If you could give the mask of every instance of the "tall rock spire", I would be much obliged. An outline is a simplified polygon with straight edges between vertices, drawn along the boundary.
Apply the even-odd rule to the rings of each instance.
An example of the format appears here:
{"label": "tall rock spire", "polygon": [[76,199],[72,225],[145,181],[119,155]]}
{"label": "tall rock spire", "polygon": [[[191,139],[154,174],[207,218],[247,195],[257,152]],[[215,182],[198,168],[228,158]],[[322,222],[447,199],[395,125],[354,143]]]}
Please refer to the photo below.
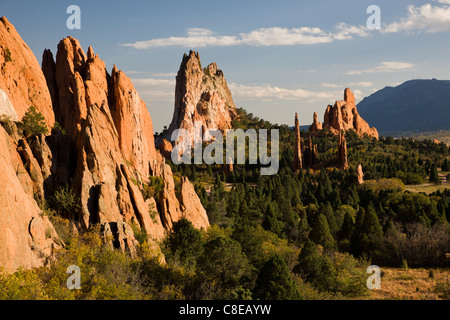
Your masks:
{"label": "tall rock spire", "polygon": [[172,132],[177,129],[186,129],[188,132],[193,130],[195,121],[201,122],[203,131],[210,129],[218,129],[223,131],[232,128],[231,122],[236,116],[236,108],[225,78],[223,72],[217,67],[216,63],[212,63],[205,68],[202,68],[198,52],[190,51],[189,54],[185,54],[176,77],[175,97],[174,110],[172,121],[166,132],[157,139],[156,144],[159,146],[164,139],[171,141]]}
{"label": "tall rock spire", "polygon": [[338,155],[339,168],[345,170],[348,168],[347,150],[347,146],[345,137],[345,133],[342,129],[339,134],[339,138]]}
{"label": "tall rock spire", "polygon": [[363,184],[364,182],[364,178],[363,180],[364,174],[362,169],[362,165],[360,163],[357,167],[357,179],[359,184]]}
{"label": "tall rock spire", "polygon": [[295,113],[295,128],[294,126],[295,134],[294,157],[293,163],[292,164],[292,168],[294,171],[298,171],[302,169],[303,165],[302,164],[302,156],[301,141],[299,124],[298,115],[299,114]]}
{"label": "tall rock spire", "polygon": [[313,117],[313,122],[310,128],[309,127],[309,131],[313,132],[317,132],[321,130],[322,130],[323,126],[321,122],[318,121],[318,116],[316,112],[314,112]]}

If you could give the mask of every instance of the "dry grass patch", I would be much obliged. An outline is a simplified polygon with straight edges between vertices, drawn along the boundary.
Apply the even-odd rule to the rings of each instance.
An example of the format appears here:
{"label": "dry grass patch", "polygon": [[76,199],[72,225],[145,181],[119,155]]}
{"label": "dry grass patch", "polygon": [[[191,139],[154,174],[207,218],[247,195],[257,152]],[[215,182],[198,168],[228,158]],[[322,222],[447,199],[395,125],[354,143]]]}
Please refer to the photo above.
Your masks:
{"label": "dry grass patch", "polygon": [[422,268],[418,269],[408,269],[408,270],[396,268],[381,268],[382,273],[381,284],[381,289],[377,290],[371,290],[369,298],[379,300],[385,299],[392,300],[396,299],[409,300],[440,300],[439,294],[435,291],[437,283],[443,283],[450,280],[450,270],[446,269],[426,269]]}

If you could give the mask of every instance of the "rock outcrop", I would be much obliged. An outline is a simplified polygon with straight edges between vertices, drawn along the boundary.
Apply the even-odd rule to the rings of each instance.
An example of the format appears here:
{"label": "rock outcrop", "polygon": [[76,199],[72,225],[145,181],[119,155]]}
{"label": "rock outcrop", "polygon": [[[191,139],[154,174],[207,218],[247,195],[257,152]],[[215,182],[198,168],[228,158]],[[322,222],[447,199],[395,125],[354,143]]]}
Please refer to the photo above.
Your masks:
{"label": "rock outcrop", "polygon": [[[140,98],[129,78],[114,66],[110,75],[105,67],[105,63],[96,55],[91,47],[85,53],[76,39],[69,37],[60,41],[55,61],[49,49],[43,53],[42,69],[34,67],[38,63],[29,49],[6,19],[2,18],[0,25],[0,63],[2,70],[0,81],[0,111],[14,121],[20,120],[31,102],[45,117],[48,125],[52,126],[56,120],[61,125],[52,129],[51,135],[24,138],[18,131],[14,123],[8,126],[8,133],[0,125],[0,203],[2,207],[0,223],[0,266],[11,272],[20,267],[28,268],[42,266],[52,257],[53,250],[59,247],[60,241],[50,221],[41,214],[37,201],[47,198],[56,188],[67,184],[79,199],[80,209],[68,217],[78,229],[87,229],[94,225],[100,225],[104,236],[111,245],[135,256],[137,243],[133,230],[138,227],[147,233],[150,246],[162,255],[155,241],[163,239],[176,221],[185,216],[197,228],[207,228],[209,224],[207,214],[188,179],[182,177],[179,192],[175,191],[175,181],[170,167],[155,147],[152,120],[144,102]],[[224,93],[220,89],[201,96],[217,107],[221,101],[228,106],[230,102]],[[161,179],[163,183],[162,191],[147,199],[144,190],[152,179]],[[212,87],[227,84],[214,65],[207,67],[214,80],[205,81]],[[188,84],[185,89],[192,90]]]}
{"label": "rock outcrop", "polygon": [[231,122],[236,115],[236,108],[223,73],[214,62],[203,69],[200,62],[200,58],[197,52],[190,51],[188,55],[184,55],[180,68],[176,77],[175,100],[174,111],[172,120],[167,131],[157,139],[157,145],[160,145],[164,139],[171,141],[172,132],[177,129],[185,129],[191,132],[194,128],[194,122],[197,121],[201,123],[203,132],[209,129],[216,129],[224,131],[231,128]]}
{"label": "rock outcrop", "polygon": [[357,169],[357,179],[359,184],[363,184],[364,182],[364,178],[363,180],[364,174],[362,169],[362,165],[360,164],[358,164]]}
{"label": "rock outcrop", "polygon": [[345,132],[342,130],[339,134],[338,156],[338,166],[339,168],[344,170],[348,169],[347,149],[347,146],[345,136]]}
{"label": "rock outcrop", "polygon": [[[342,130],[346,131],[352,129],[360,136],[368,135],[370,137],[378,139],[379,137],[378,132],[376,128],[370,127],[368,123],[358,114],[354,96],[350,89],[346,88],[344,92],[344,100],[340,101],[336,101],[334,105],[328,105],[325,112],[324,117],[323,128],[326,128],[336,134],[338,134]],[[321,130],[318,125],[318,122],[315,120],[310,128],[313,133]]]}
{"label": "rock outcrop", "polygon": [[112,73],[112,101],[114,101],[111,109],[114,121],[119,137],[119,145],[126,160],[146,179],[150,172],[149,161],[156,158],[156,152],[153,131],[153,125],[150,115],[144,102],[140,99],[138,94],[130,80],[124,72],[120,71],[114,66]]}
{"label": "rock outcrop", "polygon": [[206,229],[209,225],[209,221],[207,216],[206,211],[202,205],[200,200],[196,194],[194,187],[187,177],[182,177],[181,180],[180,197],[180,201],[182,214],[186,219],[190,220],[195,228],[202,229]]}
{"label": "rock outcrop", "polygon": [[5,117],[3,118],[8,119],[11,121],[19,121],[17,114],[9,99],[8,95],[1,89],[0,90],[0,117]]}
{"label": "rock outcrop", "polygon": [[[114,66],[110,77],[103,62],[90,46],[86,55],[76,39],[69,37],[62,40],[58,46],[55,76],[59,103],[57,115],[69,136],[76,140],[77,161],[73,187],[81,197],[80,223],[86,229],[93,223],[105,224],[117,223],[136,224],[145,230],[152,239],[161,240],[176,221],[185,216],[192,221],[194,225],[199,225],[196,220],[203,221],[204,217],[196,206],[182,208],[176,196],[173,176],[170,168],[157,153],[154,142],[152,121],[145,104],[140,98],[129,78]],[[144,199],[139,189],[147,182],[150,175],[164,179],[164,186],[157,202],[158,214],[150,216],[149,204]],[[48,64],[52,66],[52,60],[47,55]],[[200,223],[206,228],[209,223]],[[192,194],[195,203],[196,194]],[[52,74],[48,76],[51,83]]]}
{"label": "rock outcrop", "polygon": [[318,146],[313,144],[311,136],[308,136],[308,138],[307,142],[304,146],[303,151],[303,162],[304,168],[311,168],[317,164],[319,163],[317,147]]}
{"label": "rock outcrop", "polygon": [[298,115],[299,114],[295,113],[295,119],[294,130],[295,134],[294,155],[294,159],[292,164],[292,168],[295,173],[303,168],[302,159],[302,150],[300,132],[299,124]]}
{"label": "rock outcrop", "polygon": [[161,142],[161,143],[158,148],[161,154],[167,159],[171,159],[171,154],[173,149],[172,145],[168,140],[164,139]]}
{"label": "rock outcrop", "polygon": [[35,183],[30,174],[41,176],[36,165],[37,161],[28,147],[23,147],[26,151],[29,162],[34,166],[28,172],[18,154],[16,141],[0,126],[0,173],[0,202],[1,206],[0,215],[0,266],[9,272],[13,272],[20,267],[27,268],[38,267],[46,264],[52,257],[54,251],[60,247],[57,233],[47,217],[43,215],[37,203],[33,197]]}
{"label": "rock outcrop", "polygon": [[[43,74],[40,66],[36,58],[31,50],[22,39],[12,24],[3,16],[0,20],[0,89],[7,94],[17,116],[17,120],[21,120],[28,108],[33,105],[38,111],[42,113],[49,128],[53,126],[55,120],[50,93],[47,87],[45,78]],[[0,93],[0,100],[3,100]],[[16,120],[13,114],[12,119]],[[0,105],[0,113],[2,108]]]}
{"label": "rock outcrop", "polygon": [[318,121],[318,116],[316,112],[314,112],[313,117],[313,122],[310,128],[309,127],[309,131],[313,132],[317,132],[321,130],[322,130],[323,127],[321,122]]}

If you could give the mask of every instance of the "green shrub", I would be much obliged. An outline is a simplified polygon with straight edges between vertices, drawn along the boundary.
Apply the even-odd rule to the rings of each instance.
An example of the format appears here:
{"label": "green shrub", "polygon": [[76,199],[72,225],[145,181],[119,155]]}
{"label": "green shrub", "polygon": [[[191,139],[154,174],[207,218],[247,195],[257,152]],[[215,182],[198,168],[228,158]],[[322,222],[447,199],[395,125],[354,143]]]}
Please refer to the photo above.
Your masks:
{"label": "green shrub", "polygon": [[29,137],[30,136],[35,136],[41,134],[47,134],[48,130],[47,126],[45,122],[45,119],[42,113],[38,112],[34,106],[30,106],[30,107],[25,114],[22,119],[22,126],[25,136]]}
{"label": "green shrub", "polygon": [[66,134],[66,132],[64,128],[62,128],[62,127],[56,120],[51,130],[52,135],[54,133],[60,133],[64,135]]}
{"label": "green shrub", "polygon": [[5,61],[8,62],[12,62],[11,52],[7,47],[5,55]]}
{"label": "green shrub", "polygon": [[158,195],[160,191],[162,191],[164,184],[163,179],[159,177],[155,177],[151,176],[152,177],[149,177],[150,181],[148,185],[147,184],[143,184],[141,190],[141,192],[145,200],[150,199],[148,198],[154,197]]}
{"label": "green shrub", "polygon": [[148,235],[144,228],[142,228],[136,223],[132,223],[131,225],[134,235],[135,239],[140,243],[138,244],[142,244],[148,240]]}
{"label": "green shrub", "polygon": [[64,185],[66,186],[59,187],[50,198],[50,203],[53,208],[59,215],[64,216],[70,216],[81,207],[79,205],[79,200],[76,196],[70,189],[68,185]]}
{"label": "green shrub", "polygon": [[406,272],[408,269],[408,264],[406,259],[402,259],[402,267],[401,265],[402,269],[404,269]]}

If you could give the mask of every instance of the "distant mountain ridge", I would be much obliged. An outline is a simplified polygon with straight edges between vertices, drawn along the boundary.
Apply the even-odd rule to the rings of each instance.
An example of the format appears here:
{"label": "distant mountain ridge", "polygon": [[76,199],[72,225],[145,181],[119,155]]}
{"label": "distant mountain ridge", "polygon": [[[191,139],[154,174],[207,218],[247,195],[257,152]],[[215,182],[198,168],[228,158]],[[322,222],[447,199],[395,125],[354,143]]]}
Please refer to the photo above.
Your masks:
{"label": "distant mountain ridge", "polygon": [[357,106],[359,112],[369,123],[377,128],[381,135],[387,135],[402,132],[409,132],[432,131],[444,129],[450,129],[450,80],[424,79],[420,80],[413,80],[407,81],[396,87],[386,87],[363,99]]}

